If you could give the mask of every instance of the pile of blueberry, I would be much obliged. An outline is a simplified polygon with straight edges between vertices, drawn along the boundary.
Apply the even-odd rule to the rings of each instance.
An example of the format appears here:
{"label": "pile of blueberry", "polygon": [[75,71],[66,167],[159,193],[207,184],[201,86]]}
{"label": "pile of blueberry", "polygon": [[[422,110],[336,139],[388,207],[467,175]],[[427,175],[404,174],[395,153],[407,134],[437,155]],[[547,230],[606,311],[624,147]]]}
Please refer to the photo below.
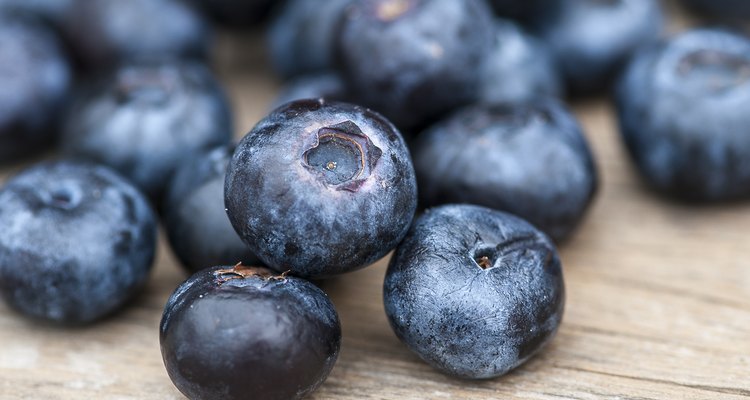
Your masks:
{"label": "pile of blueberry", "polygon": [[[584,217],[599,187],[596,163],[579,124],[563,104],[562,95],[583,96],[613,92],[625,144],[646,181],[658,190],[686,200],[720,201],[750,198],[750,51],[750,39],[733,29],[699,29],[663,40],[665,17],[657,0],[126,0],[0,0],[0,163],[7,166],[56,148],[57,159],[34,164],[7,181],[0,191],[0,294],[13,309],[36,319],[63,324],[88,324],[120,310],[145,284],[153,264],[158,220],[163,221],[173,252],[192,276],[176,289],[166,305],[159,330],[164,363],[175,386],[190,399],[298,399],[321,386],[336,362],[342,338],[338,315],[327,295],[311,282],[363,268],[393,252],[383,287],[385,310],[395,334],[426,362],[449,375],[471,379],[499,377],[524,363],[553,338],[561,322],[566,295],[556,244],[568,239]],[[271,111],[238,143],[232,143],[233,117],[223,89],[210,67],[213,22],[241,28],[267,22],[268,50],[277,73],[288,82]],[[750,15],[745,0],[684,1],[694,8],[736,20]]]}

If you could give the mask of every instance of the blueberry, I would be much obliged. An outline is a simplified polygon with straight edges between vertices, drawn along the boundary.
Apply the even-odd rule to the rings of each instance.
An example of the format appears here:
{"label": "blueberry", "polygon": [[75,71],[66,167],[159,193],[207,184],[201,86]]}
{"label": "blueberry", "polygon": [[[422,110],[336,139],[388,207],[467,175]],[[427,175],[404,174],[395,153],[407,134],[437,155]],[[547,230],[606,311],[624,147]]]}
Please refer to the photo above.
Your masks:
{"label": "blueberry", "polygon": [[289,102],[297,100],[322,98],[327,100],[340,101],[345,101],[349,98],[346,85],[338,74],[331,72],[326,73],[304,76],[295,79],[287,83],[283,88],[273,103],[272,108],[276,108]]}
{"label": "blueberry", "polygon": [[622,67],[639,47],[657,41],[663,28],[663,16],[658,0],[559,0],[556,6],[548,7],[536,21],[536,31],[550,46],[571,91],[583,94],[607,89]]}
{"label": "blueberry", "polygon": [[487,105],[473,105],[458,112],[421,134],[412,148],[422,205],[429,206],[450,203],[472,203],[512,213],[528,220],[556,240],[561,241],[568,237],[581,220],[589,206],[597,189],[597,173],[591,152],[576,120],[559,102],[551,100],[539,100],[531,103]]}
{"label": "blueberry", "polygon": [[133,181],[154,200],[158,201],[176,166],[194,152],[207,150],[230,142],[232,137],[231,116],[225,96],[211,72],[203,64],[193,63],[128,64],[102,77],[80,93],[68,116],[64,129],[64,149],[68,154],[93,160],[111,166]]}
{"label": "blueberry", "polygon": [[0,163],[13,161],[50,146],[56,138],[56,124],[63,102],[69,91],[73,77],[73,73],[67,58],[54,34],[45,27],[19,15],[0,13],[0,102]]}
{"label": "blueberry", "polygon": [[207,56],[209,44],[210,30],[202,15],[182,0],[73,0],[72,8],[63,21],[63,29],[76,53],[86,64],[96,68],[126,62],[173,58],[202,58]]}
{"label": "blueberry", "polygon": [[260,22],[267,17],[274,4],[274,0],[190,0],[209,14],[216,22],[233,27],[246,27]]}
{"label": "blueberry", "polygon": [[227,166],[234,150],[234,146],[222,146],[209,152],[195,155],[183,162],[177,170],[170,185],[164,206],[165,226],[172,249],[186,269],[193,272],[210,267],[241,262],[252,265],[259,263],[257,259],[235,232],[227,217],[224,204],[224,184]]}
{"label": "blueberry", "polygon": [[63,161],[40,164],[27,169],[8,181],[0,191],[0,292],[11,307],[28,316],[63,324],[82,324],[97,320],[120,308],[145,284],[151,268],[156,244],[156,220],[144,196],[125,180],[106,167]]}
{"label": "blueberry", "polygon": [[403,139],[394,126],[378,114],[367,109],[343,103],[332,103],[321,100],[301,100],[281,107],[261,121],[240,143],[228,168],[225,191],[225,202],[230,220],[243,239],[260,259],[278,271],[290,270],[298,276],[319,278],[347,272],[368,265],[387,254],[404,236],[415,214],[417,194],[413,166]]}
{"label": "blueberry", "polygon": [[354,0],[289,0],[282,8],[272,23],[268,33],[268,47],[274,67],[281,76],[286,78],[329,70],[334,68],[334,50],[336,29],[343,16],[346,6],[351,4]]}
{"label": "blueberry", "polygon": [[386,314],[397,336],[413,351],[429,364],[447,374],[463,378],[482,379],[500,376],[524,363],[552,339],[562,319],[565,293],[561,265],[555,248],[546,236],[522,220],[511,215],[476,206],[462,205],[449,205],[430,210],[416,221],[390,262],[384,284],[384,300]]}
{"label": "blueberry", "polygon": [[746,0],[684,0],[683,2],[693,8],[697,11],[719,17],[730,19],[750,19],[750,3]]}
{"label": "blueberry", "polygon": [[622,134],[629,150],[643,176],[657,189],[683,199],[694,200],[727,200],[750,196],[750,115],[747,111],[750,107],[750,40],[746,37],[719,30],[703,29],[691,31],[643,51],[633,60],[620,82],[616,96]]}
{"label": "blueberry", "polygon": [[562,84],[560,76],[549,49],[541,41],[526,33],[518,26],[512,22],[505,20],[497,20],[494,46],[483,66],[481,71],[480,100],[492,103],[526,101],[542,96],[560,97],[562,93]]}
{"label": "blueberry", "polygon": [[358,0],[347,9],[340,34],[338,51],[344,76],[357,101],[382,113],[401,129],[411,129],[421,125],[455,107],[476,100],[479,90],[479,66],[491,50],[494,25],[491,12],[484,0],[447,1],[441,0]]}
{"label": "blueberry", "polygon": [[226,400],[254,398],[272,400],[301,399],[321,385],[335,364],[340,349],[341,331],[338,316],[328,297],[314,285],[299,278],[274,275],[270,270],[254,267],[235,266],[231,267],[216,267],[196,273],[176,290],[167,303],[161,323],[160,338],[163,359],[170,377],[177,388],[190,399],[221,399]]}

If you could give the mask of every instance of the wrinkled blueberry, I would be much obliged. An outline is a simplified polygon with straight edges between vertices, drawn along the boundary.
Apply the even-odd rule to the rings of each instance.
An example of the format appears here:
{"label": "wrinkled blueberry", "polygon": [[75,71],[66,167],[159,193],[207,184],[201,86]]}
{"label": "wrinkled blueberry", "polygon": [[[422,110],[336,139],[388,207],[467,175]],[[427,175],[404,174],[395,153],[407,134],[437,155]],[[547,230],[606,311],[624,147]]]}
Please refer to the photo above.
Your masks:
{"label": "wrinkled blueberry", "polygon": [[323,100],[302,100],[282,106],[260,122],[240,143],[228,168],[225,191],[225,202],[229,217],[235,229],[258,257],[274,269],[306,277],[320,278],[342,273],[366,266],[387,254],[404,236],[415,214],[417,195],[413,166],[403,139],[394,126],[378,114],[362,107],[341,103],[330,103]]}
{"label": "wrinkled blueberry", "polygon": [[228,144],[232,137],[231,116],[225,96],[211,72],[200,63],[165,63],[161,64],[136,64],[124,66],[94,82],[81,93],[69,113],[64,129],[63,147],[68,154],[93,160],[111,166],[133,181],[155,201],[159,199],[177,165],[193,153]]}
{"label": "wrinkled blueberry", "polygon": [[561,79],[551,54],[545,44],[534,37],[526,33],[518,25],[506,20],[497,20],[495,39],[493,49],[484,63],[481,71],[480,100],[493,103],[525,101],[544,96],[557,97],[561,96],[562,90]]}
{"label": "wrinkled blueberry", "polygon": [[[273,5],[279,1],[272,0],[190,0],[209,14],[216,21],[222,24],[234,27],[246,27],[257,23],[266,18]],[[326,2],[331,0],[324,0]]]}
{"label": "wrinkled blueberry", "polygon": [[175,58],[202,58],[207,56],[209,44],[210,30],[202,15],[182,0],[73,0],[72,8],[63,21],[63,29],[77,55],[88,65],[96,67],[135,61]]}
{"label": "wrinkled blueberry", "polygon": [[639,53],[630,65],[620,82],[616,96],[622,135],[630,152],[642,174],[655,188],[681,198],[693,200],[724,200],[750,196],[750,85],[750,42],[748,38],[725,31],[704,29],[691,31]]}
{"label": "wrinkled blueberry", "polygon": [[484,0],[447,1],[439,0],[357,0],[347,9],[340,34],[338,50],[344,77],[357,101],[382,113],[401,129],[410,129],[421,125],[451,109],[476,99],[479,91],[479,67],[491,50],[494,27],[491,11]]}
{"label": "wrinkled blueberry", "polygon": [[238,266],[232,267],[216,267],[198,272],[179,287],[167,302],[161,323],[160,337],[162,356],[169,375],[176,387],[190,399],[255,399],[280,400],[301,399],[319,387],[327,377],[336,362],[340,348],[341,332],[338,316],[326,294],[312,284],[299,278],[276,275],[266,268]]}
{"label": "wrinkled blueberry", "polygon": [[223,146],[206,153],[197,154],[183,162],[177,170],[171,182],[163,209],[165,226],[172,249],[185,268],[192,272],[218,265],[230,265],[238,262],[253,265],[259,261],[239,237],[228,220],[224,204],[224,184],[227,166],[234,150],[234,146]]}
{"label": "wrinkled blueberry", "polygon": [[292,80],[285,85],[273,103],[272,108],[276,108],[289,102],[297,100],[322,98],[331,101],[346,101],[349,97],[347,91],[346,85],[338,74],[331,72],[327,73],[305,76]]}
{"label": "wrinkled blueberry", "polygon": [[684,3],[695,9],[696,11],[714,16],[730,19],[750,18],[750,2],[746,0],[684,0]]}
{"label": "wrinkled blueberry", "polygon": [[482,379],[500,376],[521,365],[551,340],[557,330],[563,315],[565,293],[561,265],[555,248],[546,236],[524,221],[511,215],[476,206],[452,205],[432,209],[418,219],[390,262],[384,284],[384,300],[386,314],[397,336],[413,351],[429,364],[447,374],[463,378]]}
{"label": "wrinkled blueberry", "polygon": [[48,147],[53,144],[57,136],[56,123],[65,98],[69,91],[73,78],[73,74],[67,58],[54,34],[45,27],[16,14],[7,14],[0,12],[0,89],[0,158],[0,163],[13,161]]}
{"label": "wrinkled blueberry", "polygon": [[343,16],[345,8],[354,0],[290,0],[284,6],[274,20],[268,32],[268,46],[273,64],[276,70],[281,76],[286,78],[329,70],[334,67],[334,50],[336,29]]}
{"label": "wrinkled blueberry", "polygon": [[549,7],[540,16],[535,24],[537,32],[549,45],[566,80],[571,92],[586,93],[607,89],[622,67],[639,47],[657,41],[663,28],[663,16],[658,0],[559,0],[556,6]]}
{"label": "wrinkled blueberry", "polygon": [[540,100],[532,103],[493,105],[475,105],[464,109],[435,125],[419,137],[412,148],[421,202],[426,207],[448,203],[465,203],[476,204],[516,214],[532,223],[559,242],[569,236],[582,219],[592,200],[597,188],[597,172],[591,152],[576,120],[559,102],[551,100]]}
{"label": "wrinkled blueberry", "polygon": [[0,291],[9,305],[25,315],[58,323],[79,324],[92,322],[120,308],[145,284],[151,268],[156,244],[156,220],[150,207],[141,193],[125,180],[106,167],[62,161],[40,164],[28,169],[8,181],[0,191]]}

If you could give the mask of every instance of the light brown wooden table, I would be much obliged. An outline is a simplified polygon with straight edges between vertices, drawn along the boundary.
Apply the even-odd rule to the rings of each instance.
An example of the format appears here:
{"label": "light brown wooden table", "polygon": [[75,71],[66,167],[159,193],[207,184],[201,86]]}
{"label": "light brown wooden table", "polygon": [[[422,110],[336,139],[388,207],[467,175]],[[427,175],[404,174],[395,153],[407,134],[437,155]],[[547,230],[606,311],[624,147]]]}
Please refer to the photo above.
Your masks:
{"label": "light brown wooden table", "polygon": [[[603,98],[576,104],[574,109],[584,126],[601,169],[602,188],[590,214],[575,238],[561,249],[568,295],[564,322],[556,339],[544,352],[508,376],[489,381],[478,382],[449,379],[425,365],[394,337],[385,318],[380,297],[385,260],[367,269],[335,279],[325,285],[341,316],[344,339],[339,361],[326,383],[312,398],[317,399],[495,399],[500,398],[573,399],[731,399],[750,398],[750,203],[718,207],[688,206],[665,200],[646,190],[633,171],[619,140],[611,107]],[[144,293],[128,309],[92,327],[75,329],[62,329],[31,323],[0,304],[0,399],[182,399],[167,376],[161,360],[158,339],[158,327],[163,305],[174,288],[186,278],[162,241],[153,277]],[[237,135],[244,133],[263,115],[278,85],[268,69],[258,36],[222,37],[219,69],[234,102],[238,117]]]}

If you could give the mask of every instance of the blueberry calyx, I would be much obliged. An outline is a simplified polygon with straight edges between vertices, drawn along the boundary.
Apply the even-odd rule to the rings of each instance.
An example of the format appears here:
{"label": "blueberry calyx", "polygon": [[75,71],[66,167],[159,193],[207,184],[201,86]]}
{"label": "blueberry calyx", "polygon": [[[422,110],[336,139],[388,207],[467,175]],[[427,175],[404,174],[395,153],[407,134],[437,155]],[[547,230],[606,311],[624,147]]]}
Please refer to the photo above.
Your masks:
{"label": "blueberry calyx", "polygon": [[268,268],[255,266],[245,266],[238,262],[234,267],[226,269],[221,269],[214,271],[214,275],[217,279],[217,283],[221,284],[234,279],[245,279],[253,277],[258,277],[264,280],[268,281],[272,280],[277,281],[285,281],[289,271],[278,274]]}
{"label": "blueberry calyx", "polygon": [[750,81],[750,62],[746,59],[730,53],[714,50],[699,50],[688,54],[679,61],[677,67],[677,74],[682,77],[688,79],[695,84],[703,86],[706,90],[717,92],[723,92]]}
{"label": "blueberry calyx", "polygon": [[417,2],[414,0],[389,0],[387,1],[383,1],[376,5],[375,14],[378,19],[384,22],[391,22],[403,16],[415,7]]}
{"label": "blueberry calyx", "polygon": [[154,70],[125,70],[118,74],[116,87],[118,100],[121,104],[139,100],[149,102],[153,104],[166,104],[171,94],[177,85],[175,74],[159,69]]}
{"label": "blueberry calyx", "polygon": [[71,188],[61,187],[44,193],[44,203],[50,207],[65,210],[71,210],[76,208],[82,202],[82,194],[77,190]]}
{"label": "blueberry calyx", "polygon": [[[493,245],[487,244],[478,238],[476,244],[470,254],[476,265],[483,270],[487,271],[503,265],[503,260],[507,258],[510,254],[520,251],[527,251],[530,249],[544,248],[540,244],[538,236],[533,235],[528,235],[515,238]],[[544,261],[545,266],[553,254],[547,254]]]}
{"label": "blueberry calyx", "polygon": [[371,172],[382,155],[381,149],[374,145],[366,134],[365,135],[357,125],[350,121],[346,121],[335,125],[319,129],[315,137],[315,143],[303,153],[303,164],[311,171],[318,175],[323,183],[339,190],[356,192],[371,174]]}

